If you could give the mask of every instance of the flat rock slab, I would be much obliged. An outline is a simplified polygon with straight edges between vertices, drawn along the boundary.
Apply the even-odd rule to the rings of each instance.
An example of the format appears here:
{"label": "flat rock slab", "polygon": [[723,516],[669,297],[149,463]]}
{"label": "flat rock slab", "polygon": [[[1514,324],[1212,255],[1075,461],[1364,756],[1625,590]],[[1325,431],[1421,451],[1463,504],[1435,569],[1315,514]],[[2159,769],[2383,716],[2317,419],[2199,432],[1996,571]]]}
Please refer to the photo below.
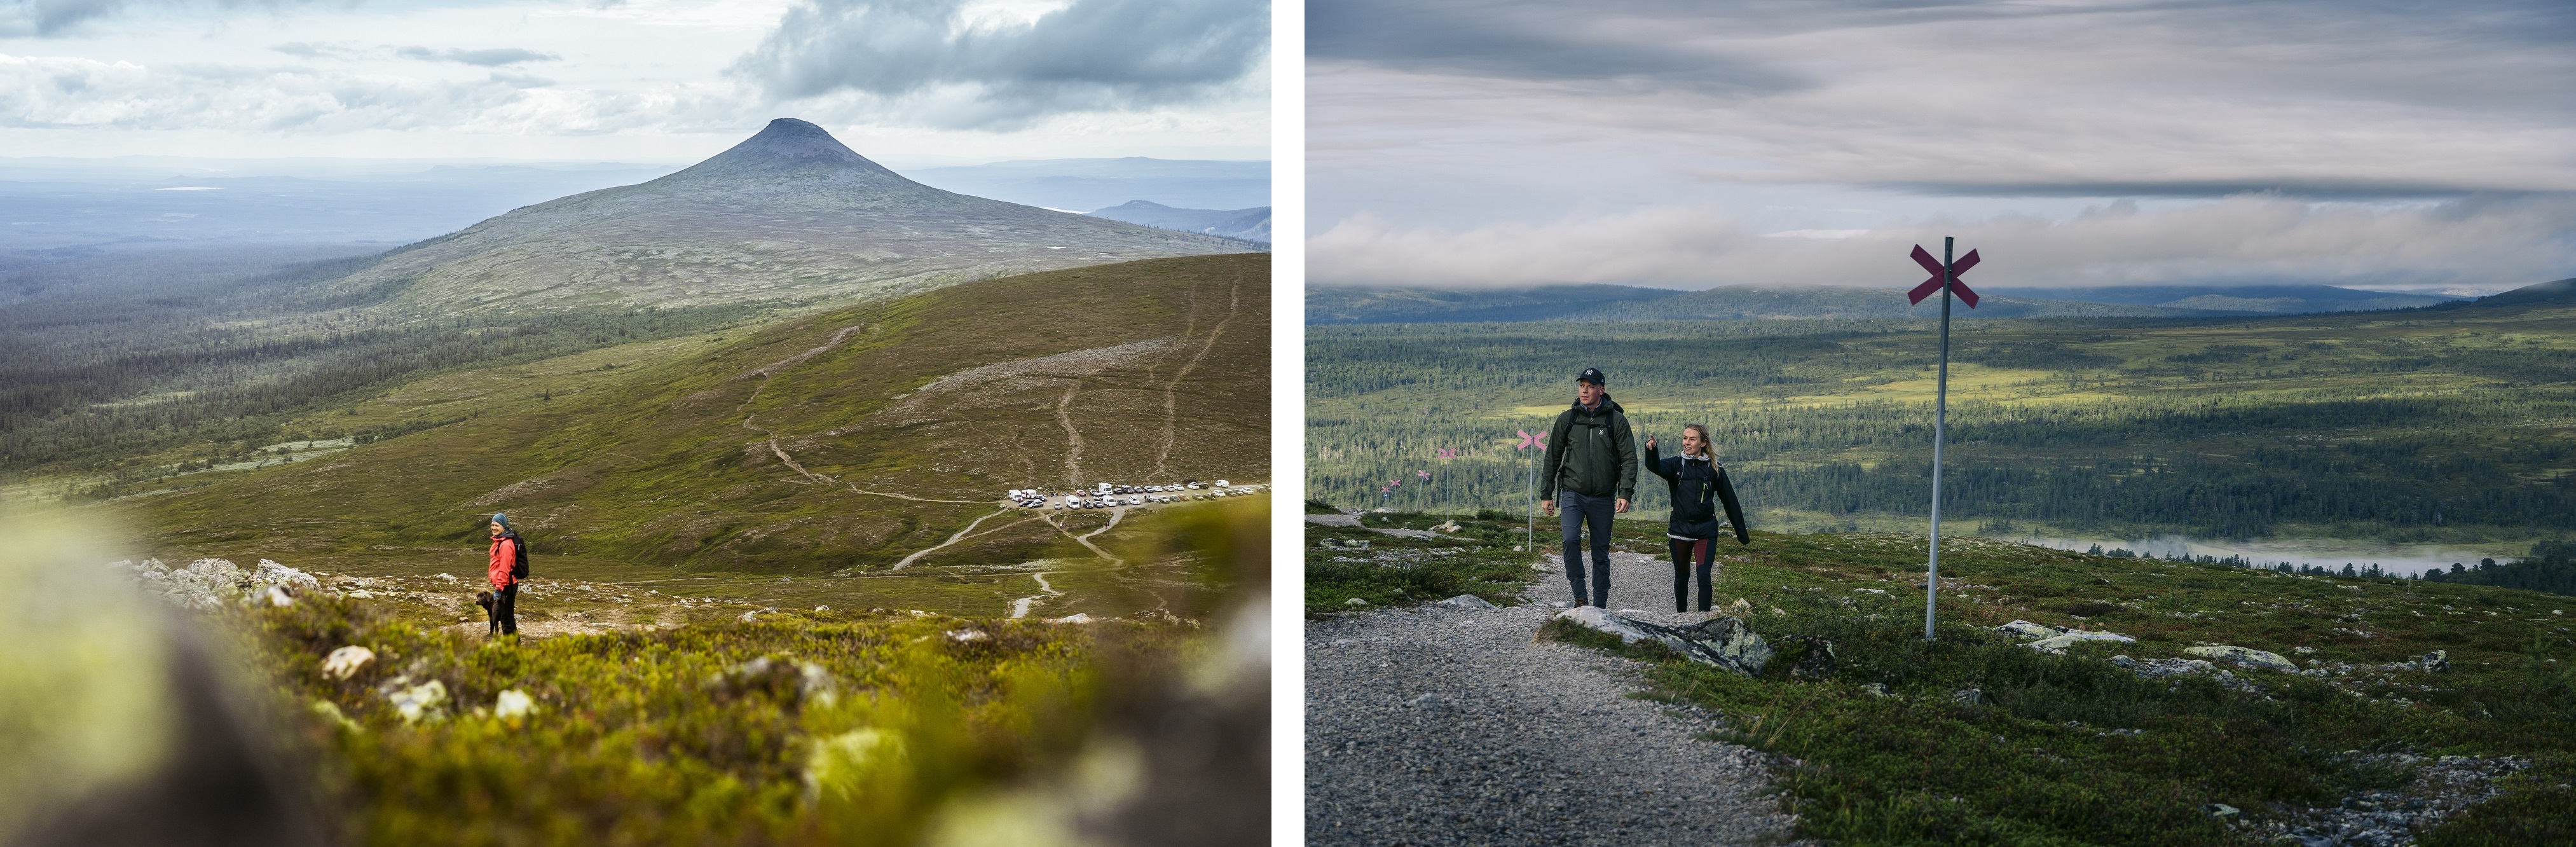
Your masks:
{"label": "flat rock slab", "polygon": [[2276,653],[2231,645],[2212,645],[2186,648],[2184,653],[2215,661],[2289,672],[2297,672],[2298,668],[2296,664]]}
{"label": "flat rock slab", "polygon": [[1309,514],[1304,516],[1306,522],[1314,525],[1369,529],[1375,532],[1392,536],[1414,538],[1444,538],[1451,537],[1438,532],[1426,530],[1397,529],[1366,527],[1361,522],[1359,516],[1351,515],[1321,514]]}
{"label": "flat rock slab", "polygon": [[[1704,711],[1625,697],[1644,686],[1636,663],[1587,649],[1532,641],[1536,629],[1559,609],[1545,605],[1486,610],[1426,607],[1336,616],[1307,625],[1306,843],[1313,845],[1444,845],[1541,844],[1615,845],[1779,843],[1794,823],[1770,793],[1766,756],[1739,746],[1693,739],[1716,725]],[[1614,605],[1670,609],[1670,566],[1642,558],[1614,571]],[[1536,597],[1562,597],[1566,591],[1561,577],[1537,585]]]}

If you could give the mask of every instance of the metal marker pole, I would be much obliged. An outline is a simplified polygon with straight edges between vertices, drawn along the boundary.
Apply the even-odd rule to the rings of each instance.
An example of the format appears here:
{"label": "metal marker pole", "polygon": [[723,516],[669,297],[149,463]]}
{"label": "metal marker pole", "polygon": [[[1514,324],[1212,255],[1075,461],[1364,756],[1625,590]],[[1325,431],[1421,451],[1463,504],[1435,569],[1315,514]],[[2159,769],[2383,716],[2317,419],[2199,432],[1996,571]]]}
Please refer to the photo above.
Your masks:
{"label": "metal marker pole", "polygon": [[1953,237],[1945,237],[1944,242],[1939,367],[1936,388],[1936,420],[1932,478],[1931,522],[1925,622],[1925,640],[1934,640],[1938,588],[1938,566],[1941,495],[1941,474],[1946,416],[1946,386],[1951,294]]}
{"label": "metal marker pole", "polygon": [[[1535,518],[1539,510],[1537,503],[1535,484],[1537,477],[1536,464],[1540,457],[1538,452],[1533,452],[1529,466],[1529,480],[1526,487],[1530,493],[1525,502],[1530,503],[1527,524],[1525,531],[1525,552],[1535,554],[1534,533]],[[1531,450],[1542,452],[1538,447]]]}

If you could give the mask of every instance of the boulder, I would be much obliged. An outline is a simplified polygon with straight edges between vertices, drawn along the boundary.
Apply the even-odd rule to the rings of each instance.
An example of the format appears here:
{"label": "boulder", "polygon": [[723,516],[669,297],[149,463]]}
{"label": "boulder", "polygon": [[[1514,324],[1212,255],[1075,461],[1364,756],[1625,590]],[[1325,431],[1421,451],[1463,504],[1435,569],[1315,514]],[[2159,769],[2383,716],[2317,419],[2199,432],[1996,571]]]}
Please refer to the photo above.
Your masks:
{"label": "boulder", "polygon": [[534,711],[535,707],[532,697],[523,691],[510,689],[498,693],[492,715],[503,720],[512,720],[522,718]]}
{"label": "boulder", "polygon": [[1772,656],[1772,648],[1738,618],[1718,616],[1688,627],[1671,627],[1613,615],[1596,607],[1583,606],[1557,614],[1557,619],[1620,636],[1625,643],[1648,641],[1660,643],[1691,660],[1748,676],[1759,675]]}
{"label": "boulder", "polygon": [[1365,599],[1354,597],[1346,600],[1344,605],[1355,608],[1365,607],[1371,605]]}
{"label": "boulder", "polygon": [[393,688],[385,696],[405,723],[412,723],[425,719],[434,720],[444,717],[448,693],[442,681],[433,679],[417,685]]}
{"label": "boulder", "polygon": [[1472,594],[1462,594],[1455,597],[1440,601],[1436,605],[1449,608],[1489,610],[1498,608],[1492,603]]}
{"label": "boulder", "polygon": [[1863,692],[1877,698],[1888,698],[1894,696],[1883,683],[1868,683],[1860,687]]}
{"label": "boulder", "polygon": [[2211,645],[2187,648],[2183,651],[2189,655],[2204,657],[2214,662],[2226,662],[2242,666],[2289,672],[2296,672],[2297,665],[2276,653],[2229,645]]}
{"label": "boulder", "polygon": [[2437,650],[2424,655],[2413,657],[2414,664],[2422,671],[2428,673],[2440,673],[2447,672],[2451,666],[2447,659],[2447,650]]}
{"label": "boulder", "polygon": [[2063,653],[2068,647],[2087,641],[2112,641],[2122,643],[2134,643],[2134,638],[2114,633],[2098,631],[2073,630],[2062,633],[2027,644],[2032,648],[2043,652],[2055,654]]}
{"label": "boulder", "polygon": [[1798,645],[1798,657],[1787,671],[1790,678],[1803,681],[1816,681],[1828,678],[1837,670],[1838,658],[1831,641],[1813,636],[1798,635],[1783,639],[1782,652],[1788,652],[1790,645]]}
{"label": "boulder", "polygon": [[2055,637],[2060,634],[2056,629],[2023,620],[2015,620],[1995,629],[2000,632],[2017,637],[2031,639],[2043,639]]}
{"label": "boulder", "polygon": [[375,658],[375,654],[368,648],[356,645],[349,645],[335,649],[324,660],[322,670],[325,675],[337,679],[347,679]]}

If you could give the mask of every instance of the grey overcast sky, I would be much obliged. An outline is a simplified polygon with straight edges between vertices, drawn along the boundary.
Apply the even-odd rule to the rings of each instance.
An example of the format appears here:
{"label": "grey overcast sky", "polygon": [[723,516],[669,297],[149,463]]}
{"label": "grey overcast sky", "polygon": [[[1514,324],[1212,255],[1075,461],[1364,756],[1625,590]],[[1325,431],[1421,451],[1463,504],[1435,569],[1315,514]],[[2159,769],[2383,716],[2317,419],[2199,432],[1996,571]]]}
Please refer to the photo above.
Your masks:
{"label": "grey overcast sky", "polygon": [[899,164],[932,165],[1009,159],[1111,156],[1258,159],[1268,158],[1269,4],[1264,0],[0,0],[0,156],[107,156],[471,158],[686,162],[714,154],[780,116],[816,121],[865,154]]}
{"label": "grey overcast sky", "polygon": [[1904,253],[1952,234],[1986,261],[1969,279],[1993,285],[2312,283],[2489,291],[2576,274],[2576,2],[2487,2],[2025,0],[2021,2],[1610,0],[1309,0],[1308,11],[1309,281],[1468,286],[1603,282],[1694,288],[1725,284],[1909,285],[1922,277]]}

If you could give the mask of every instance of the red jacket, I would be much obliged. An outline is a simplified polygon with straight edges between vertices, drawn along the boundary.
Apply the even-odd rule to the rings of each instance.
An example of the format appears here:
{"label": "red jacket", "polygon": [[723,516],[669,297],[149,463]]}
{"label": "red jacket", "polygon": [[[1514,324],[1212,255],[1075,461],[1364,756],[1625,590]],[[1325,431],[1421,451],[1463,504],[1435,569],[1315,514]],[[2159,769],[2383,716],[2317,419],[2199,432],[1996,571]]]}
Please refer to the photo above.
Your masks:
{"label": "red jacket", "polygon": [[512,574],[516,563],[517,547],[517,540],[514,535],[493,538],[490,548],[489,580],[496,590],[505,589],[516,581]]}

